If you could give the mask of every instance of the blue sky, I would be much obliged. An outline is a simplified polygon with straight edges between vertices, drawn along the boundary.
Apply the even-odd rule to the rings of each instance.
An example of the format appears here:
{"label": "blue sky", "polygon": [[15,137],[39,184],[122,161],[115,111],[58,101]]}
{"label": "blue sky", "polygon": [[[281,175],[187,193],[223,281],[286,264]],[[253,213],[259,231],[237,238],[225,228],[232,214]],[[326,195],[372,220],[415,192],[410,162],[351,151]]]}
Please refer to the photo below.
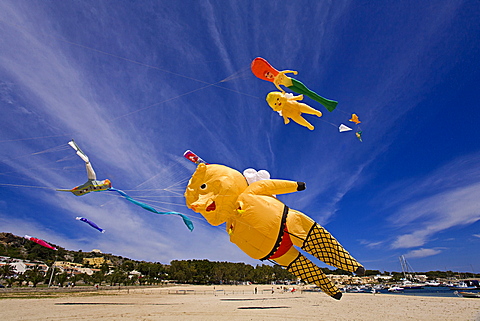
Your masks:
{"label": "blue sky", "polygon": [[[480,6],[477,1],[301,1],[289,2],[257,1],[21,1],[1,1],[0,7],[0,231],[21,235],[29,234],[71,250],[98,250],[135,259],[168,264],[171,260],[202,259],[260,264],[229,242],[224,226],[213,227],[184,205],[183,191],[196,166],[181,156],[189,148],[209,162],[224,164],[241,171],[250,167],[268,170],[273,178],[307,182],[307,190],[279,197],[290,207],[300,210],[327,228],[367,269],[400,271],[399,255],[404,255],[416,271],[441,270],[480,272],[480,139],[478,131]],[[339,101],[338,109],[331,113],[307,97],[303,101],[324,113],[322,117],[304,116],[316,127],[313,132],[294,123],[284,125],[281,117],[264,102],[268,92],[276,90],[272,84],[257,78],[249,71],[251,61],[260,55],[280,70],[298,70],[297,78],[319,94]],[[191,217],[196,229],[190,233],[179,217],[154,215],[108,192],[93,193],[80,197],[54,190],[82,184],[86,179],[84,163],[66,143],[73,138],[90,158],[99,179],[109,178],[115,187],[162,210],[178,211]],[[337,125],[348,122],[350,112],[359,114],[364,142],[359,142],[352,132],[338,133]],[[106,230],[105,235],[74,219],[77,215],[87,217]]]}

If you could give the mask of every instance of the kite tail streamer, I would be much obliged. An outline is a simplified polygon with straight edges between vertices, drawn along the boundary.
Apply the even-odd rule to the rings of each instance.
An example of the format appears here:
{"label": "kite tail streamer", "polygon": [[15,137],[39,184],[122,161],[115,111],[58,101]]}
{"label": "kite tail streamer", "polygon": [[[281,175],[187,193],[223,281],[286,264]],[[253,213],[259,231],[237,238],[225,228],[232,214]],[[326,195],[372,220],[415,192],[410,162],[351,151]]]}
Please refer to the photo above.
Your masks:
{"label": "kite tail streamer", "polygon": [[327,99],[321,96],[309,89],[301,82],[297,80],[292,78],[292,85],[293,86],[287,87],[296,93],[305,95],[314,100],[318,102],[328,109],[328,111],[332,112],[336,107],[338,103],[338,102],[333,100]]}
{"label": "kite tail streamer", "polygon": [[141,202],[137,201],[121,190],[119,190],[114,188],[110,188],[109,191],[114,191],[118,193],[126,199],[131,202],[151,212],[158,214],[166,215],[170,214],[177,215],[181,216],[185,224],[191,232],[192,230],[193,232],[194,226],[192,222],[188,217],[183,214],[176,212],[160,212],[158,211],[154,208],[153,207]]}

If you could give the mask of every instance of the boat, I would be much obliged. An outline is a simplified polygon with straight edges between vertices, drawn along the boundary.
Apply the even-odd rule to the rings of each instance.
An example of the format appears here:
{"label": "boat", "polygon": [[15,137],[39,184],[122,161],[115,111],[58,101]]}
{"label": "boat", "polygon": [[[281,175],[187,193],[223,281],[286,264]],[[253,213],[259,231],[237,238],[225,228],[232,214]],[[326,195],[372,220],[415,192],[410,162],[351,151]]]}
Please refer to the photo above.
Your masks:
{"label": "boat", "polygon": [[412,268],[408,263],[404,255],[401,255],[399,258],[401,264],[403,275],[404,273],[403,283],[399,286],[405,289],[422,289],[425,284],[423,283],[418,283],[415,273]]}
{"label": "boat", "polygon": [[457,292],[461,295],[466,298],[480,298],[480,292]]}
{"label": "boat", "polygon": [[472,281],[462,281],[457,284],[457,285],[449,287],[452,290],[468,290],[479,289],[480,287],[478,281],[474,280]]}
{"label": "boat", "polygon": [[419,283],[415,283],[408,281],[406,281],[402,283],[401,287],[403,287],[405,289],[422,289],[424,285],[424,284]]}
{"label": "boat", "polygon": [[341,291],[345,293],[367,293],[371,292],[371,289],[367,287],[363,286],[348,286],[341,289]]}
{"label": "boat", "polygon": [[394,286],[396,285],[393,286],[389,288],[388,287],[388,292],[400,292],[404,291],[404,288],[403,288],[399,286]]}

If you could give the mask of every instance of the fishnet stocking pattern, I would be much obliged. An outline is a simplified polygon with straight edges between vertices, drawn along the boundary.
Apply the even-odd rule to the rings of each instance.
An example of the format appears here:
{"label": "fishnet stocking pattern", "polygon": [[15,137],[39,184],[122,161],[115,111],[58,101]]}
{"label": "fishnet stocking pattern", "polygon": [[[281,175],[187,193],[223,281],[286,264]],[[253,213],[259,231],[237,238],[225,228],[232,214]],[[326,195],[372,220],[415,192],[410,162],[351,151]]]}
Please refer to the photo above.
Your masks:
{"label": "fishnet stocking pattern", "polygon": [[318,286],[327,294],[331,296],[335,295],[336,293],[340,292],[330,279],[324,274],[322,270],[315,265],[309,260],[301,254],[287,267],[287,270],[304,281],[308,283],[312,283]]}
{"label": "fishnet stocking pattern", "polygon": [[311,254],[325,263],[340,269],[350,272],[355,272],[357,268],[361,266],[343,247],[331,234],[322,227],[315,223],[305,240],[303,244],[302,249]]}

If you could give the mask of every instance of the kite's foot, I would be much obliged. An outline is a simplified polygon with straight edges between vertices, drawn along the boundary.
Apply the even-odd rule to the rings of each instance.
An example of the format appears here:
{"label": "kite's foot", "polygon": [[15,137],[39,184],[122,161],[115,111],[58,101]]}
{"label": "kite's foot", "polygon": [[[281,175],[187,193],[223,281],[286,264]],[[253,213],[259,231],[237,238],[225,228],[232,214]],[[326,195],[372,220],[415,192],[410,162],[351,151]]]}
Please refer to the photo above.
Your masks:
{"label": "kite's foot", "polygon": [[355,272],[355,274],[361,276],[365,275],[365,271],[364,267],[361,266],[357,268]]}
{"label": "kite's foot", "polygon": [[335,299],[337,300],[340,300],[342,296],[342,293],[341,292],[337,292],[336,294],[331,297]]}

